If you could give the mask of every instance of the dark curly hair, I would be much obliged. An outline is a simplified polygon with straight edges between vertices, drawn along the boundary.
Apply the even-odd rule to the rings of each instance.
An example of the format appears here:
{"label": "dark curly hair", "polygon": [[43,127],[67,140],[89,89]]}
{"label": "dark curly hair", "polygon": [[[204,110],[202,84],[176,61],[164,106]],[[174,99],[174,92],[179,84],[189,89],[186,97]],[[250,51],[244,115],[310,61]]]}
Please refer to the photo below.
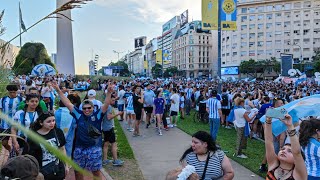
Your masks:
{"label": "dark curly hair", "polygon": [[299,133],[300,131],[299,139],[301,146],[304,147],[308,145],[310,138],[316,134],[318,130],[319,132],[320,130],[320,120],[315,118],[314,118],[312,119],[303,121],[300,125],[300,128]]}

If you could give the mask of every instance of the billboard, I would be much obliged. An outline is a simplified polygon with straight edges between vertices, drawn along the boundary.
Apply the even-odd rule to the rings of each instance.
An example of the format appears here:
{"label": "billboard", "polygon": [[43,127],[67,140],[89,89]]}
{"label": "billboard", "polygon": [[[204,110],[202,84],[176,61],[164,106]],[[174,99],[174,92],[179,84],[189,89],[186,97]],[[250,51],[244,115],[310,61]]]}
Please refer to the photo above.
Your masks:
{"label": "billboard", "polygon": [[181,27],[188,23],[188,10],[184,11],[180,16],[180,23]]}
{"label": "billboard", "polygon": [[223,30],[229,31],[233,30],[237,30],[236,20],[237,18],[237,9],[236,0],[220,0],[219,5],[220,10],[221,28]]}
{"label": "billboard", "polygon": [[239,67],[235,66],[236,67],[222,67],[221,70],[221,75],[238,75],[239,73]]}
{"label": "billboard", "polygon": [[281,58],[281,75],[284,76],[289,76],[288,71],[291,69],[293,69],[293,55],[291,54],[284,54],[282,53],[280,54]]}
{"label": "billboard", "polygon": [[176,16],[170,20],[162,26],[162,32],[163,34],[171,30],[172,29],[178,24],[179,20],[179,16]]}
{"label": "billboard", "polygon": [[140,49],[144,46],[146,45],[146,40],[147,42],[146,36],[142,36],[142,37],[135,38],[134,41],[134,48],[136,49]]}
{"label": "billboard", "polygon": [[162,64],[162,51],[163,50],[159,49],[157,50],[156,51],[156,63],[158,64]]}
{"label": "billboard", "polygon": [[171,54],[169,50],[163,50],[163,60],[166,61],[170,61],[171,59]]}
{"label": "billboard", "polygon": [[202,29],[205,30],[217,30],[218,28],[218,1],[220,0],[202,0]]}

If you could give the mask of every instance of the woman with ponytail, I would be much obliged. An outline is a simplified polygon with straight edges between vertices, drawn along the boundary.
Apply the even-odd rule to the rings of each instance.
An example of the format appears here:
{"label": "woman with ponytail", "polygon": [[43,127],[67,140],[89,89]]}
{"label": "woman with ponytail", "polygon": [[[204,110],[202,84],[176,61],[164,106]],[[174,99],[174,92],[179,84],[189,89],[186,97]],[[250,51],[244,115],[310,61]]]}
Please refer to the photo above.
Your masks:
{"label": "woman with ponytail", "polygon": [[[63,162],[59,160],[56,156],[52,154],[42,145],[29,139],[27,141],[30,148],[24,151],[24,154],[28,154],[34,156],[38,162],[40,167],[40,171],[44,176],[46,180],[63,180],[66,174],[65,169]],[[52,146],[59,148],[60,151],[66,155],[65,146],[66,142],[63,131],[56,127],[55,115],[49,112],[45,112],[40,115],[35,122],[31,123],[30,129],[40,136],[41,136]]]}
{"label": "woman with ponytail", "polygon": [[320,179],[320,119],[309,119],[311,120],[306,120],[301,123],[300,126],[300,131],[299,140],[303,150],[305,156],[305,160],[308,176],[308,180],[313,180]]}
{"label": "woman with ponytail", "polygon": [[[29,129],[30,125],[31,124],[35,121],[42,112],[42,110],[39,104],[40,97],[39,96],[34,94],[31,94],[26,96],[26,105],[25,105],[23,110],[20,110],[16,112],[13,118],[16,121],[28,129]],[[11,134],[16,135],[20,137],[18,142],[17,137],[12,137],[13,144],[15,152],[19,155],[21,153],[20,148],[21,145],[22,149],[25,143],[19,140],[26,139],[26,137],[22,132],[17,130],[15,127],[11,127]]]}

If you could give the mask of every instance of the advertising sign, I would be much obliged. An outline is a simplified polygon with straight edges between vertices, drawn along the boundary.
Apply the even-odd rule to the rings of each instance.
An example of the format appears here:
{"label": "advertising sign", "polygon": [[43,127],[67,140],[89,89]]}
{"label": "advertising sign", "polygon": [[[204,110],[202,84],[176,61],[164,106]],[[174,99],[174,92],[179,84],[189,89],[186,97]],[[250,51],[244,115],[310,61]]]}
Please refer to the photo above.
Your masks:
{"label": "advertising sign", "polygon": [[158,64],[162,64],[162,50],[160,49],[159,48],[156,52],[156,63]]}
{"label": "advertising sign", "polygon": [[237,30],[236,20],[237,18],[237,9],[236,0],[220,0],[219,4],[220,10],[221,25],[221,29],[224,30],[228,31]]}
{"label": "advertising sign", "polygon": [[134,45],[135,49],[139,49],[146,45],[146,36],[142,36],[142,37],[135,38],[134,41]]}
{"label": "advertising sign", "polygon": [[177,20],[179,20],[179,16],[176,16],[170,20],[162,26],[163,31],[162,32],[163,34],[167,32],[173,28],[177,25],[179,21]]}
{"label": "advertising sign", "polygon": [[171,55],[169,50],[163,50],[163,60],[166,61],[172,60],[171,59]]}
{"label": "advertising sign", "polygon": [[188,10],[187,10],[181,14],[180,17],[180,24],[182,28],[185,24],[189,23],[188,22]]}
{"label": "advertising sign", "polygon": [[220,0],[202,0],[202,29],[205,30],[217,30],[218,28],[218,1]]}
{"label": "advertising sign", "polygon": [[221,70],[221,75],[238,75],[239,73],[239,67],[222,67]]}
{"label": "advertising sign", "polygon": [[284,76],[289,76],[288,71],[291,69],[293,69],[293,55],[291,54],[283,54],[279,55],[281,56],[281,75]]}

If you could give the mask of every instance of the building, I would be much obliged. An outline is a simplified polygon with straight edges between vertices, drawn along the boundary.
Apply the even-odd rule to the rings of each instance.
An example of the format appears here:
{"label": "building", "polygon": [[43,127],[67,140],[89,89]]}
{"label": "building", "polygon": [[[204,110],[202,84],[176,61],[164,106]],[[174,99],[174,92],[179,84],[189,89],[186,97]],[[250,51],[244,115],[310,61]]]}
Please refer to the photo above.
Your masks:
{"label": "building", "polygon": [[238,0],[237,10],[238,14],[237,22],[238,30],[236,31],[226,31],[222,32],[222,67],[239,66],[241,62],[249,59],[260,60],[270,59],[272,57],[279,59],[281,53],[293,54],[294,61],[298,64],[300,59],[304,63],[311,60],[315,50],[320,47],[320,0]]}
{"label": "building", "polygon": [[165,69],[171,66],[172,54],[172,43],[174,39],[179,28],[180,16],[176,16],[174,17],[162,26],[162,35],[156,39],[158,39],[158,48],[162,50],[163,56],[164,69]]}
{"label": "building", "polygon": [[56,53],[52,53],[51,56],[51,61],[54,65],[55,63],[56,65],[57,55]]}
{"label": "building", "polygon": [[145,74],[144,63],[144,59],[143,50],[145,53],[145,45],[143,48],[139,49],[138,49],[134,51],[129,54],[129,58],[127,62],[128,62],[129,70],[133,72],[134,74],[138,74],[142,75]]}
{"label": "building", "polygon": [[[9,44],[6,48],[6,50],[4,51],[0,50],[0,66],[2,66],[6,68],[11,69],[13,66],[15,62],[16,57],[18,54],[20,50],[20,48],[11,44]],[[0,46],[3,46],[6,42],[6,41],[0,39]]]}
{"label": "building", "polygon": [[217,31],[206,31],[201,29],[201,21],[194,21],[187,24],[179,29],[175,37],[173,42],[172,59],[172,66],[176,66],[181,73],[180,75],[187,78],[200,78],[216,76],[218,67],[217,66]]}
{"label": "building", "polygon": [[93,76],[96,75],[97,75],[96,66],[95,62],[93,61],[95,60],[91,60],[90,62],[89,60],[89,75]]}
{"label": "building", "polygon": [[146,46],[145,49],[145,60],[144,64],[146,67],[145,66],[146,72],[146,76],[151,77],[152,77],[152,73],[151,71],[152,67],[154,67],[156,63],[156,52],[158,48],[158,42],[157,38],[153,38]]}

